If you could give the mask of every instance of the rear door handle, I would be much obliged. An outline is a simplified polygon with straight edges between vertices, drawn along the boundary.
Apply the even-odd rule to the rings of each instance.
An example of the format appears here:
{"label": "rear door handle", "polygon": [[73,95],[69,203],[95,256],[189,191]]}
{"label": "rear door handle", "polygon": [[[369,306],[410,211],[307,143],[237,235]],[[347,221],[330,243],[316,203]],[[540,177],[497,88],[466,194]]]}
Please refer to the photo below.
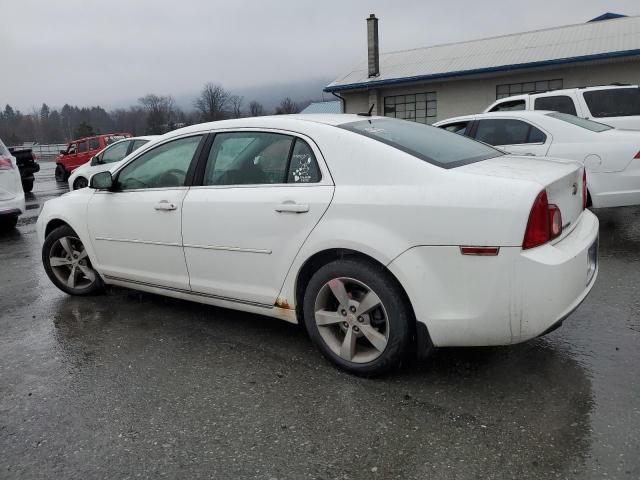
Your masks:
{"label": "rear door handle", "polygon": [[176,210],[177,207],[175,203],[171,203],[165,200],[163,200],[153,206],[155,210],[166,211]]}
{"label": "rear door handle", "polygon": [[309,211],[309,204],[299,204],[292,201],[285,201],[275,207],[275,211],[281,213],[287,212],[296,213],[305,213]]}

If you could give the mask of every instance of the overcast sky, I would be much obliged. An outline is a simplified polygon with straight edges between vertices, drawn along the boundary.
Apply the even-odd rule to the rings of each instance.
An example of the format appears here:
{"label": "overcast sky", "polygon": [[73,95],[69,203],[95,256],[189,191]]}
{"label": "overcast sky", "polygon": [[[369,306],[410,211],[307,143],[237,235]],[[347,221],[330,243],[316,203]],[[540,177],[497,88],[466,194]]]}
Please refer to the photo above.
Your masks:
{"label": "overcast sky", "polygon": [[66,103],[81,105],[125,106],[149,92],[185,97],[195,94],[207,80],[220,83],[230,90],[258,86],[294,83],[322,79],[332,80],[366,57],[366,18],[371,12],[379,16],[381,51],[389,51],[464,40],[582,22],[608,11],[634,15],[640,15],[640,0],[558,0],[554,2],[524,2],[517,0],[430,0],[226,0],[59,0],[0,0],[2,19],[0,26],[0,104],[10,103],[27,112],[45,102],[56,107]]}

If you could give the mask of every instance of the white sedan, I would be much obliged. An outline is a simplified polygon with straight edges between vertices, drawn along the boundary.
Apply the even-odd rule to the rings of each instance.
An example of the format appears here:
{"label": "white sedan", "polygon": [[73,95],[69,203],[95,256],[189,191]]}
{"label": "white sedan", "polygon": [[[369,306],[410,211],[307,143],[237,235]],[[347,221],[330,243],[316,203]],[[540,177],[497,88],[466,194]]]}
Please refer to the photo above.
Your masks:
{"label": "white sedan", "polygon": [[147,136],[131,137],[120,140],[109,145],[97,154],[88,162],[76,169],[68,179],[69,189],[74,190],[87,187],[90,179],[95,173],[112,169],[116,163],[122,160],[131,153],[137,150],[150,141],[158,137],[154,135]]}
{"label": "white sedan", "polygon": [[640,131],[618,130],[606,125],[563,113],[540,111],[505,111],[457,117],[437,122],[435,126],[470,137],[517,155],[558,157],[580,162],[587,169],[588,205],[595,208],[640,205]]}
{"label": "white sedan", "polygon": [[89,187],[46,202],[37,223],[45,270],[55,286],[72,295],[94,294],[111,284],[304,323],[311,338],[327,358],[350,372],[374,375],[400,363],[411,351],[427,352],[433,346],[507,345],[534,338],[559,325],[582,301],[593,286],[597,272],[598,219],[584,207],[583,170],[579,164],[528,158],[516,159],[484,144],[432,127],[393,119],[352,115],[297,115],[230,120],[192,126],[167,134],[114,169],[94,175]]}
{"label": "white sedan", "polygon": [[12,230],[16,226],[19,215],[25,213],[25,198],[20,173],[15,159],[0,139],[0,231]]}

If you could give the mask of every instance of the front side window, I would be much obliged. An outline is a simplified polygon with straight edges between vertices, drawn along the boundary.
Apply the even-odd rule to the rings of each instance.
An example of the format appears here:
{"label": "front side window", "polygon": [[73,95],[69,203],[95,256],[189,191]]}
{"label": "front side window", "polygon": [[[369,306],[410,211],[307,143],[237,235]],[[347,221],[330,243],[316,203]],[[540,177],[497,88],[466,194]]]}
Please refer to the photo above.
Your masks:
{"label": "front side window", "polygon": [[566,122],[570,123],[574,125],[594,132],[600,132],[610,130],[614,128],[608,125],[581,118],[575,116],[556,112],[547,114],[547,116]]}
{"label": "front side window", "polygon": [[493,107],[490,111],[492,112],[505,111],[512,111],[525,110],[525,100],[513,100],[511,101],[507,101],[499,103]]}
{"label": "front side window", "polygon": [[124,141],[113,145],[109,147],[102,153],[101,157],[102,163],[112,163],[117,162],[121,160],[126,156],[128,148],[130,142]]}
{"label": "front side window", "polygon": [[75,143],[71,143],[68,148],[67,152],[67,155],[76,154],[77,152],[77,144]]}
{"label": "front side window", "polygon": [[184,186],[187,173],[202,136],[199,135],[170,141],[144,153],[122,169],[117,178],[117,187],[122,190],[153,188],[168,188]]}
{"label": "front side window", "polygon": [[288,135],[263,132],[232,132],[216,134],[210,151],[205,169],[203,185],[252,185],[293,183],[297,184],[316,183],[322,179],[317,160],[311,148],[304,140]]}
{"label": "front side window", "polygon": [[95,137],[90,139],[89,140],[89,150],[94,151],[92,150],[97,150],[101,147],[100,146],[99,138]]}
{"label": "front side window", "polygon": [[455,133],[462,135],[466,135],[467,129],[469,122],[456,122],[456,123],[445,125],[441,127],[450,132]]}
{"label": "front side window", "polygon": [[546,135],[540,130],[526,122],[518,120],[502,119],[488,119],[479,121],[475,136],[476,140],[484,142],[491,145],[511,145],[535,143],[544,143],[546,140]]}
{"label": "front side window", "polygon": [[583,94],[585,101],[593,117],[599,117],[604,118],[608,117],[631,116],[640,115],[640,89],[635,87],[633,88],[617,88],[601,90],[585,91]]}
{"label": "front side window", "polygon": [[575,105],[571,97],[564,95],[558,95],[556,96],[552,96],[542,97],[535,99],[534,106],[534,110],[547,110],[559,112],[572,115],[577,115]]}
{"label": "front side window", "polygon": [[390,119],[373,119],[342,124],[339,127],[394,147],[426,162],[444,168],[452,168],[503,155],[500,151],[460,135],[453,134],[445,130],[411,122],[407,122]]}
{"label": "front side window", "polygon": [[133,141],[132,152],[138,149],[142,146],[149,142],[149,140],[140,139]]}
{"label": "front side window", "polygon": [[436,92],[426,92],[417,94],[390,96],[385,97],[384,102],[384,116],[423,123],[430,124],[436,121],[437,113],[437,101]]}
{"label": "front side window", "polygon": [[83,153],[87,151],[87,142],[85,141],[78,143],[78,151],[79,153]]}

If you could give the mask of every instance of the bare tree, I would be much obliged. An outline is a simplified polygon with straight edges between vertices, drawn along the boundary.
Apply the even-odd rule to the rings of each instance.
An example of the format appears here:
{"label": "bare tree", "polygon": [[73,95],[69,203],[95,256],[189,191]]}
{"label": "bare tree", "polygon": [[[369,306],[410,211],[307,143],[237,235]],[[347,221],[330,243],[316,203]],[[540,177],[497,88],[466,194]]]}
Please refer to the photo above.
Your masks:
{"label": "bare tree", "polygon": [[176,111],[175,102],[172,96],[160,96],[153,94],[149,94],[138,99],[140,103],[147,114],[147,133],[152,134],[159,134],[164,133],[170,129],[169,125],[173,124]]}
{"label": "bare tree", "polygon": [[297,103],[293,101],[290,97],[287,97],[282,100],[280,104],[276,109],[275,114],[277,115],[284,114],[288,114],[299,113],[300,109]]}
{"label": "bare tree", "polygon": [[240,118],[242,115],[242,106],[244,98],[243,96],[233,95],[229,97],[229,103],[231,107],[232,118]]}
{"label": "bare tree", "polygon": [[250,116],[254,117],[263,115],[264,111],[263,105],[257,101],[255,100],[254,100],[250,102],[249,106]]}
{"label": "bare tree", "polygon": [[216,85],[210,82],[203,87],[203,88],[200,94],[196,99],[193,106],[199,111],[202,121],[214,121],[224,117],[224,112],[229,100],[229,94],[220,84]]}

